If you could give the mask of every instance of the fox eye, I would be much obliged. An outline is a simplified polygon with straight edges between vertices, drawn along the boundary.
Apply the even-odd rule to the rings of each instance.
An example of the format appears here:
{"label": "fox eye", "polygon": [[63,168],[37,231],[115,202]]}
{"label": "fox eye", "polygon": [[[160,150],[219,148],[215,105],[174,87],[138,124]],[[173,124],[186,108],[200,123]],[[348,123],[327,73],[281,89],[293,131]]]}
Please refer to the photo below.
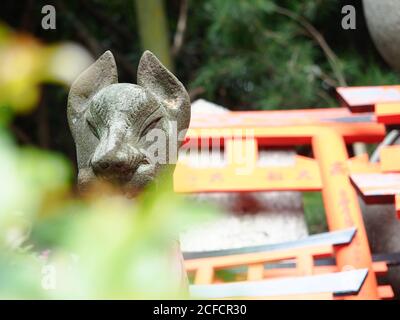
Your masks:
{"label": "fox eye", "polygon": [[157,126],[161,119],[161,117],[157,118],[152,121],[142,130],[141,137],[143,137],[153,129]]}
{"label": "fox eye", "polygon": [[91,121],[87,118],[86,121],[91,131],[96,138],[99,139],[99,135],[97,130],[96,128]]}

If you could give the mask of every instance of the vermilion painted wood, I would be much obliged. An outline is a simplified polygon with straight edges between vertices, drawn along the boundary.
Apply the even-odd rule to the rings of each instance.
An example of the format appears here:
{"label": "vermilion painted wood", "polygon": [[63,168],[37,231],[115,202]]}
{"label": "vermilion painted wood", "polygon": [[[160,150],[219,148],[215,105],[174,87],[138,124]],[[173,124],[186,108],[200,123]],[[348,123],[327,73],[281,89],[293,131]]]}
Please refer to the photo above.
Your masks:
{"label": "vermilion painted wood", "polygon": [[[288,250],[283,250],[268,252],[251,253],[219,257],[199,258],[200,259],[185,260],[185,267],[188,272],[195,272],[194,284],[209,284],[213,283],[214,279],[215,270],[222,269],[227,269],[239,266],[251,266],[248,271],[248,280],[257,280],[262,279],[263,275],[264,264],[269,261],[275,261],[294,259],[303,259],[307,256],[311,257],[308,261],[312,261],[312,256],[313,257],[325,257],[333,255],[333,247],[330,245],[322,245],[320,246],[313,246]],[[303,264],[296,268],[298,275],[307,274],[312,274],[313,264],[309,262],[307,265]]]}
{"label": "vermilion painted wood", "polygon": [[358,163],[357,166],[350,169],[351,174],[350,178],[353,185],[357,191],[363,198],[365,202],[369,204],[386,203],[394,203],[396,209],[397,217],[400,218],[400,153],[400,146],[396,145],[383,147],[380,151],[380,163],[363,167],[361,163]]}
{"label": "vermilion painted wood", "polygon": [[[257,264],[257,269],[253,266],[249,266],[247,280],[256,280],[269,279],[283,277],[289,277],[298,276],[299,272],[297,268],[284,268],[268,269],[264,269],[264,265],[260,265],[262,266],[263,273],[261,277],[259,276],[260,268]],[[331,273],[340,271],[336,265],[329,265],[327,266],[315,266],[311,269],[313,273],[307,275],[315,274],[313,275]],[[390,299],[394,297],[394,293],[390,285],[386,286],[378,286],[378,293],[380,299]],[[387,274],[388,268],[386,262],[373,262],[372,267],[375,274],[381,276]],[[238,278],[237,281],[245,280],[244,279]],[[254,275],[255,271],[257,273]]]}
{"label": "vermilion painted wood", "polygon": [[354,115],[346,108],[332,108],[330,109],[318,109],[271,111],[228,112],[223,114],[193,114],[189,129],[186,135],[186,146],[194,145],[201,146],[207,141],[208,144],[214,143],[218,145],[223,145],[225,139],[254,137],[260,146],[291,146],[307,144],[311,144],[312,137],[316,135],[321,127],[330,127],[345,139],[346,143],[361,142],[367,142],[372,143],[381,141],[385,135],[384,125],[376,123],[374,114],[360,115]]}
{"label": "vermilion painted wood", "polygon": [[398,194],[396,194],[395,199],[395,206],[398,219],[400,219],[400,195]]}
{"label": "vermilion painted wood", "polygon": [[234,282],[217,284],[197,285],[191,285],[189,289],[192,296],[196,298],[207,298],[211,299],[215,298],[252,297],[258,298],[266,296],[287,295],[313,294],[326,293],[332,293],[336,295],[353,295],[359,293],[368,273],[368,269],[360,269],[356,270],[350,270],[333,273],[317,275],[295,277],[265,280]]}
{"label": "vermilion painted wood", "polygon": [[395,145],[391,146],[386,146],[380,149],[380,159],[381,171],[385,173],[386,172],[400,172],[400,145]]}
{"label": "vermilion painted wood", "polygon": [[[262,278],[269,278],[286,277],[290,277],[298,275],[298,270],[295,268],[278,268],[274,269],[264,269],[263,276]],[[336,265],[329,265],[325,266],[314,266],[312,270],[312,274],[320,274],[336,272],[340,271]],[[386,262],[373,262],[372,266],[373,270],[376,275],[384,275],[387,273],[388,269]]]}
{"label": "vermilion painted wood", "polygon": [[[185,193],[212,192],[234,192],[257,191],[320,191],[322,187],[318,162],[311,158],[300,156],[295,156],[294,166],[277,166],[259,167],[254,161],[254,157],[247,157],[253,159],[245,164],[239,164],[228,161],[226,166],[215,168],[211,167],[199,168],[192,167],[184,161],[180,161],[176,167],[174,175],[174,192]],[[364,154],[348,160],[341,169],[349,173],[380,173],[380,164],[369,163],[368,155]],[[245,173],[245,169],[251,167],[252,162],[255,169]]]}
{"label": "vermilion painted wood", "polygon": [[381,168],[379,163],[373,163],[369,162],[369,158],[367,154],[363,154],[356,156],[349,159],[347,161],[346,171],[350,174],[359,173],[379,173]]}
{"label": "vermilion painted wood", "polygon": [[379,295],[380,298],[385,300],[389,300],[394,298],[394,293],[392,287],[389,285],[382,285],[378,287],[378,291]]}
{"label": "vermilion painted wood", "polygon": [[367,236],[358,200],[356,193],[350,182],[349,173],[346,167],[348,156],[345,143],[343,139],[338,133],[331,129],[327,128],[321,128],[320,133],[313,138],[313,151],[320,168],[323,187],[322,192],[327,220],[330,231],[354,227],[357,227],[357,232],[352,242],[348,245],[337,249],[336,254],[337,265],[341,270],[350,266],[355,269],[368,268],[369,272],[364,284],[357,298],[362,299],[378,299],[377,281],[372,269],[372,259]]}
{"label": "vermilion painted wood", "polygon": [[396,103],[379,103],[375,105],[375,112],[376,118],[379,123],[381,123],[389,125],[400,124],[400,102]]}
{"label": "vermilion painted wood", "polygon": [[247,278],[248,281],[254,281],[264,279],[264,272],[265,268],[263,263],[259,264],[254,264],[248,265]]}
{"label": "vermilion painted wood", "polygon": [[174,190],[181,193],[200,192],[268,191],[286,191],[290,190],[305,191],[318,191],[322,187],[318,165],[316,161],[310,158],[300,156],[296,156],[295,162],[295,166],[269,167],[260,167],[254,162],[254,168],[251,167],[251,163],[240,164],[230,163],[221,168],[195,168],[191,167],[187,164],[180,162],[176,167],[174,175]]}
{"label": "vermilion painted wood", "polygon": [[[243,281],[247,279],[249,281],[255,281],[265,279],[271,279],[278,278],[299,276],[299,272],[297,268],[286,268],[264,269],[264,265],[262,264],[260,265],[252,265],[248,266],[247,277],[243,277],[240,273],[236,278],[235,281]],[[338,272],[340,271],[336,265],[328,265],[324,266],[314,266],[312,270],[312,275],[324,274]],[[383,285],[378,287],[378,292],[380,299],[390,299],[394,297],[394,293],[390,285]],[[385,275],[388,271],[388,267],[386,262],[373,262],[372,267],[375,274],[380,276]],[[219,279],[214,279],[213,283],[223,283]],[[282,299],[286,299],[286,296],[278,296]],[[262,272],[262,276],[259,276],[260,272]],[[317,295],[314,299],[318,299]],[[336,300],[340,298],[335,297]],[[340,299],[344,299],[342,296]]]}
{"label": "vermilion painted wood", "polygon": [[393,203],[395,199],[393,198],[398,194],[400,194],[400,173],[359,173],[355,174],[351,174],[351,181],[357,190],[368,204],[383,203]]}
{"label": "vermilion painted wood", "polygon": [[264,263],[271,261],[275,261],[295,259],[300,255],[308,254],[314,257],[325,257],[332,256],[333,252],[333,249],[331,245],[321,245],[319,246],[311,246],[286,250],[282,250],[266,252],[261,252],[241,254],[218,257],[211,257],[185,260],[185,267],[187,271],[195,271],[205,267],[211,267],[214,269],[220,269]]}
{"label": "vermilion painted wood", "polygon": [[319,125],[322,123],[331,124],[349,122],[357,122],[363,119],[367,122],[372,122],[364,115],[354,115],[346,108],[323,108],[319,109],[304,109],[288,110],[242,111],[227,112],[218,114],[194,113],[191,118],[190,129],[205,128],[238,128],[236,129],[263,127],[276,127],[299,126]]}
{"label": "vermilion painted wood", "polygon": [[207,142],[209,146],[213,143],[217,146],[223,146],[225,140],[248,135],[256,137],[259,146],[287,146],[310,145],[313,137],[318,134],[318,130],[322,127],[330,127],[343,137],[346,143],[362,142],[369,143],[377,143],[382,141],[386,133],[384,126],[381,124],[360,123],[356,123],[343,125],[341,124],[314,126],[292,126],[281,128],[278,127],[250,128],[247,131],[239,132],[231,128],[219,129],[189,129],[186,136],[184,147],[202,147]]}
{"label": "vermilion painted wood", "polygon": [[244,298],[241,300],[249,300],[247,299],[256,300],[334,300],[334,298],[333,294],[329,293],[319,293],[317,294],[303,294],[295,295],[275,296],[261,297],[253,298],[255,297],[248,298]]}
{"label": "vermilion painted wood", "polygon": [[374,106],[379,103],[383,103],[400,102],[400,86],[397,85],[393,86],[381,86],[359,87],[340,87],[336,89],[340,100],[353,112],[370,112],[374,111]]}

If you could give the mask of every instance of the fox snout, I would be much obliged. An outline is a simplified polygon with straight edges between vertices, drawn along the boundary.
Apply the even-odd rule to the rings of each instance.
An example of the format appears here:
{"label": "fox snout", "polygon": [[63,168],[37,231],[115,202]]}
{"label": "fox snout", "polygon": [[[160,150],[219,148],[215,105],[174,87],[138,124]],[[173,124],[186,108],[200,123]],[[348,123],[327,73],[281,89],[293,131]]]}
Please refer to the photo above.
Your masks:
{"label": "fox snout", "polygon": [[130,181],[141,165],[148,165],[149,163],[144,155],[136,149],[132,148],[128,149],[124,148],[120,150],[114,149],[107,152],[95,152],[94,156],[91,162],[92,169],[96,177],[115,183],[122,183]]}

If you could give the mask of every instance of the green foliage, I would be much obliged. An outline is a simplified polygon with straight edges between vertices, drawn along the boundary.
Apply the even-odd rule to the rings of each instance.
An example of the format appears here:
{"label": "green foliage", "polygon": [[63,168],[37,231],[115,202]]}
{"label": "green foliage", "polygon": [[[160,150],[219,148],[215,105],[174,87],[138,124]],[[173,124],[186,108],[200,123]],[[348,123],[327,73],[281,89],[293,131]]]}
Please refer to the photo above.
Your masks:
{"label": "green foliage", "polygon": [[[196,25],[202,25],[205,40],[201,47],[202,61],[191,84],[191,88],[201,87],[205,89],[205,94],[208,99],[219,102],[231,107],[262,109],[320,107],[335,106],[336,102],[332,88],[341,84],[341,73],[349,85],[384,84],[399,83],[399,76],[382,66],[379,56],[374,52],[366,55],[353,49],[353,40],[360,35],[352,34],[353,39],[347,39],[346,31],[340,29],[340,3],[333,1],[297,1],[251,0],[237,1],[233,6],[230,0],[206,0],[202,6],[196,5],[196,11],[203,11],[204,15],[199,14],[190,21]],[[336,56],[331,57],[317,39],[323,36]],[[363,36],[369,42],[368,36],[365,32]],[[315,27],[316,32],[309,29]],[[197,31],[190,29],[193,34]],[[359,13],[358,20],[362,18]]]}
{"label": "green foliage", "polygon": [[32,243],[27,241],[33,226],[33,221],[37,221],[51,199],[56,201],[69,185],[71,170],[65,159],[53,154],[33,149],[18,148],[3,128],[0,132],[0,178],[3,182],[0,186],[0,232],[2,236],[0,240],[0,294],[1,298],[12,298],[43,297],[39,284],[41,275],[40,262],[32,252]]}
{"label": "green foliage", "polygon": [[327,225],[324,206],[322,196],[320,192],[303,192],[303,205],[306,222],[309,230],[309,234],[314,234],[328,231]]}
{"label": "green foliage", "polygon": [[354,51],[344,56],[346,63],[346,73],[348,77],[352,81],[352,85],[357,86],[373,86],[379,84],[398,84],[400,79],[398,74],[392,71],[387,70],[377,63],[373,56],[370,54],[365,55],[364,59],[359,59]]}

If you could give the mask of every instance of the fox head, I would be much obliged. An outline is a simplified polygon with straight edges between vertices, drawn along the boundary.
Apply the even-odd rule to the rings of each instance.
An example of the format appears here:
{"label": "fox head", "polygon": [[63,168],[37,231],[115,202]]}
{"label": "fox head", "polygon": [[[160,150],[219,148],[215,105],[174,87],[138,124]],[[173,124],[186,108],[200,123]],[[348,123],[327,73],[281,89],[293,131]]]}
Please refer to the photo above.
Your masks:
{"label": "fox head", "polygon": [[[79,76],[72,85],[69,93],[67,113],[69,125],[76,145],[78,169],[78,185],[81,189],[94,181],[100,179],[121,187],[127,194],[135,194],[150,182],[155,179],[160,169],[172,163],[171,152],[176,155],[181,143],[176,134],[188,129],[190,118],[190,99],[182,83],[162,65],[160,61],[149,51],[144,52],[140,60],[137,73],[137,85],[126,83],[118,83],[117,68],[112,52],[107,51],[94,63]],[[157,142],[157,157],[152,156],[149,150]],[[156,135],[159,141],[154,141]],[[152,136],[152,132],[158,133]]]}

